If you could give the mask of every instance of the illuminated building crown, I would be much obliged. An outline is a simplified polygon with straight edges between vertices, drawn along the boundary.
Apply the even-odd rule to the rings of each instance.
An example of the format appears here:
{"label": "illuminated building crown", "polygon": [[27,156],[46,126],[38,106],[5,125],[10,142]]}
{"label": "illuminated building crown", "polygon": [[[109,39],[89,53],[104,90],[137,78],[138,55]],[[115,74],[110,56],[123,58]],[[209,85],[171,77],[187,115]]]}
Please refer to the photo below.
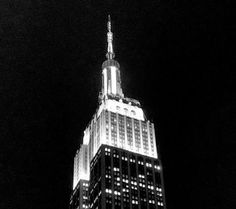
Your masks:
{"label": "illuminated building crown", "polygon": [[108,30],[107,35],[107,44],[108,44],[106,56],[107,59],[102,63],[102,89],[99,95],[99,106],[97,109],[90,122],[84,131],[83,142],[74,159],[74,189],[80,179],[89,180],[89,164],[94,157],[101,146],[102,145],[107,145],[154,158],[158,158],[156,146],[155,129],[153,123],[146,119],[145,115],[138,100],[126,97],[124,97],[121,86],[120,65],[115,59],[114,61],[115,54],[113,50],[113,34],[111,31],[111,19],[109,15],[107,26]]}

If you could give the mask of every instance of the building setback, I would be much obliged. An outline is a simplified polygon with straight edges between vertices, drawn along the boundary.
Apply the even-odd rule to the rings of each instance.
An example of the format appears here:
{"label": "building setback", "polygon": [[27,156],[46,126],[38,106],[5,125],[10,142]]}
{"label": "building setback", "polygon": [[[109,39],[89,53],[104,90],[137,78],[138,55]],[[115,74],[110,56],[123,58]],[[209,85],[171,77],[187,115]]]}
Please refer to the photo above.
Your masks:
{"label": "building setback", "polygon": [[139,101],[134,99],[125,97],[123,93],[121,85],[120,66],[118,62],[114,59],[115,55],[113,49],[113,34],[111,31],[111,21],[109,16],[107,27],[108,28],[107,39],[107,52],[106,56],[107,60],[102,64],[102,89],[99,95],[99,105],[90,122],[84,132],[83,143],[76,153],[74,160],[73,191],[70,201],[70,209],[147,209],[165,209],[165,205],[163,177],[161,162],[158,155],[156,144],[156,140],[154,124],[147,119],[142,109]]}

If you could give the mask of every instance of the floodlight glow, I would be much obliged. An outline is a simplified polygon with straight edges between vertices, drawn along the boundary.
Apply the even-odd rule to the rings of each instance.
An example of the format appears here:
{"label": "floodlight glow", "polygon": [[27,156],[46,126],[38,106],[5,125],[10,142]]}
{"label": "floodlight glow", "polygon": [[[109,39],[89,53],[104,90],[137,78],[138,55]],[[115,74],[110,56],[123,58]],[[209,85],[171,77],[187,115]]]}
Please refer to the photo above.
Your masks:
{"label": "floodlight glow", "polygon": [[[124,97],[121,86],[119,63],[114,60],[115,54],[113,51],[113,35],[111,31],[111,22],[110,18],[108,22],[107,45],[107,55],[106,53],[107,60],[103,63],[102,68],[103,82],[101,94],[99,96],[99,107],[84,132],[83,140],[83,144],[80,149],[76,154],[74,161],[74,174],[73,187],[75,188],[80,179],[89,180],[90,176],[90,169],[89,165],[94,156],[95,156],[101,145],[107,145],[119,148],[153,158],[158,158],[156,146],[156,142],[154,124],[147,120],[139,102],[135,99]],[[152,164],[147,164],[147,167],[152,167]],[[160,165],[155,169],[160,170]],[[131,158],[131,162],[136,163]],[[118,177],[116,181],[121,181]],[[133,185],[137,186],[136,181]],[[123,160],[127,160],[126,156]],[[143,165],[143,161],[139,163]]]}
{"label": "floodlight glow", "polygon": [[107,69],[105,69],[103,70],[104,80],[104,93],[106,96],[107,92]]}
{"label": "floodlight glow", "polygon": [[111,70],[110,68],[111,72],[111,93],[115,95],[116,95],[117,91],[116,90],[117,83],[116,76],[116,67],[111,66]]}
{"label": "floodlight glow", "polygon": [[88,148],[88,146],[83,144],[77,152],[74,158],[74,170],[73,185],[73,189],[75,188],[78,183],[81,179],[84,180],[89,180],[89,172],[90,174],[89,165]]}

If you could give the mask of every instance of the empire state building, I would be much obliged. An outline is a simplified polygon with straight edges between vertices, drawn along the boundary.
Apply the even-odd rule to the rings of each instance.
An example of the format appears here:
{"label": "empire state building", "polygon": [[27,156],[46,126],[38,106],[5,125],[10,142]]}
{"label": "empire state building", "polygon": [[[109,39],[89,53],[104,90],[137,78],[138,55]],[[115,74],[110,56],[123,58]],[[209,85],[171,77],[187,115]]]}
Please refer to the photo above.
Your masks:
{"label": "empire state building", "polygon": [[84,130],[83,142],[77,151],[74,158],[73,189],[70,201],[70,209],[166,209],[165,203],[162,167],[158,154],[154,124],[147,119],[139,101],[131,98],[125,97],[121,87],[120,65],[115,59],[115,54],[113,48],[113,34],[111,28],[111,21],[109,15],[107,26],[107,48],[106,59],[102,65],[102,87],[99,96],[99,105],[90,122]]}

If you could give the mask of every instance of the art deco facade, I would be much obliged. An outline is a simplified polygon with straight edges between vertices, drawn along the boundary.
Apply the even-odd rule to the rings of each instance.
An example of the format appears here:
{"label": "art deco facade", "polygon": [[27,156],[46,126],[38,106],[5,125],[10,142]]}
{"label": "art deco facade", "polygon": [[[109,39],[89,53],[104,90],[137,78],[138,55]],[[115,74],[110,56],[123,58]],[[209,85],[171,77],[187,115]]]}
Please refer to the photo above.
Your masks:
{"label": "art deco facade", "polygon": [[113,35],[111,31],[111,22],[109,17],[107,39],[108,46],[106,55],[107,59],[102,65],[102,89],[99,95],[99,105],[93,117],[84,132],[83,143],[76,153],[74,160],[73,191],[70,203],[70,209],[77,209],[88,208],[95,209],[142,209],[146,208],[148,209],[165,208],[165,204],[162,171],[161,163],[157,151],[154,124],[146,118],[139,101],[124,96],[121,86],[120,65],[114,58],[113,45],[112,43]]}

